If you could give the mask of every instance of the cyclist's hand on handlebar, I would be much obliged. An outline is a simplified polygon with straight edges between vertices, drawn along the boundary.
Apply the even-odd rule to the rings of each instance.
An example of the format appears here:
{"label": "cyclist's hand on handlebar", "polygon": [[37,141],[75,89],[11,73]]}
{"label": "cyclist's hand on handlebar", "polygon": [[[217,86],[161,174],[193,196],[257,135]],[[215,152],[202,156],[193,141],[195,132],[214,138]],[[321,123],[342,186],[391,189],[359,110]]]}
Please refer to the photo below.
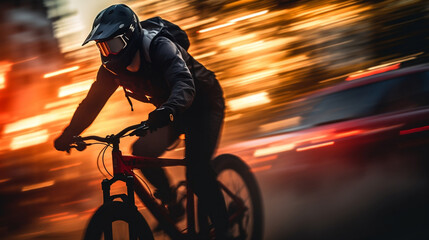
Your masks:
{"label": "cyclist's hand on handlebar", "polygon": [[149,127],[151,131],[153,131],[159,128],[166,126],[171,123],[174,119],[172,110],[168,108],[160,107],[150,113],[149,114],[148,120],[147,122]]}
{"label": "cyclist's hand on handlebar", "polygon": [[61,151],[67,151],[67,153],[70,149],[70,145],[73,141],[73,137],[71,136],[69,136],[63,133],[63,134],[58,137],[58,138],[54,140],[54,146],[56,150]]}

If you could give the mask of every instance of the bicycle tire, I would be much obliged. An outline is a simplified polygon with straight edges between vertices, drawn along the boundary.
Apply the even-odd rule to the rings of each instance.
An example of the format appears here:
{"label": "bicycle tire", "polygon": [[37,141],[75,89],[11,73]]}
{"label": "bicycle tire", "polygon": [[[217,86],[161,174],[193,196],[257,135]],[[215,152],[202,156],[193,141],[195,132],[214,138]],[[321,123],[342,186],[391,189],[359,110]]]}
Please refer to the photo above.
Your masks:
{"label": "bicycle tire", "polygon": [[[250,228],[248,236],[232,236],[233,239],[260,240],[263,238],[263,214],[262,201],[260,192],[259,187],[255,178],[249,167],[238,157],[230,154],[225,154],[217,157],[213,160],[212,164],[215,171],[218,175],[218,180],[227,186],[227,184],[220,179],[221,175],[226,171],[230,171],[235,172],[237,176],[241,178],[247,190],[251,203],[251,208],[252,208],[249,212],[253,221],[252,225]],[[200,215],[200,211],[198,211],[198,222],[199,226],[207,226],[208,218]],[[226,199],[228,211],[231,211],[231,206],[228,206],[228,200]],[[235,226],[230,226],[231,228]]]}
{"label": "bicycle tire", "polygon": [[113,222],[118,221],[123,221],[130,225],[128,226],[133,226],[134,232],[134,236],[136,236],[136,239],[143,240],[153,240],[153,234],[147,222],[140,213],[135,206],[132,206],[123,202],[113,201],[113,202],[102,205],[95,213],[90,220],[86,229],[83,240],[97,240],[102,239],[103,234],[110,226],[111,228]]}

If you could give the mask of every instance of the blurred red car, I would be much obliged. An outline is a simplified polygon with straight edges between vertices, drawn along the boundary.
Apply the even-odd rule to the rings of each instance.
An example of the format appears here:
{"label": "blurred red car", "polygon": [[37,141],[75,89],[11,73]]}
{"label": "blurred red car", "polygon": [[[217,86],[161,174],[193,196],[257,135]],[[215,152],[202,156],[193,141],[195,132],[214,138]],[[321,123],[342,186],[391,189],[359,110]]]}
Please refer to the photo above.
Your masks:
{"label": "blurred red car", "polygon": [[233,152],[245,159],[259,178],[263,191],[267,217],[267,239],[341,239],[429,239],[428,183],[429,157],[429,63],[404,68],[399,63],[352,75],[342,83],[316,92],[292,104],[297,115],[285,118],[284,123],[295,123],[294,126],[278,130],[271,135],[232,146],[228,151]]}

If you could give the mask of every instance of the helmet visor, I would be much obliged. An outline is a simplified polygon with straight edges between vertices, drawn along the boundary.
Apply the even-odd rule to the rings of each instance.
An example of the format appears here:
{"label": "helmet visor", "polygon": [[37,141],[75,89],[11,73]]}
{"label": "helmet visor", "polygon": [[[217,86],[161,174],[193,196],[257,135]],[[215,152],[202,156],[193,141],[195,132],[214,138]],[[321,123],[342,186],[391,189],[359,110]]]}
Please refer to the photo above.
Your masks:
{"label": "helmet visor", "polygon": [[100,51],[103,56],[106,57],[110,55],[111,54],[115,55],[117,54],[128,45],[124,38],[124,35],[120,35],[106,41],[97,42],[96,44]]}

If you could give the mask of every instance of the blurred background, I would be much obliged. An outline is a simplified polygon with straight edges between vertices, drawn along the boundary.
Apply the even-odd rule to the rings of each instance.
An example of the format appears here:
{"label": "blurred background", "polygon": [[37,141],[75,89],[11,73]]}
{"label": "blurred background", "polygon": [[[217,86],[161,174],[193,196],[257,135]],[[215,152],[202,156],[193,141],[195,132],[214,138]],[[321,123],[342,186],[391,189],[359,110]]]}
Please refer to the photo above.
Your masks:
{"label": "blurred background", "polygon": [[[227,104],[226,116],[220,148],[269,134],[280,127],[272,124],[281,120],[289,103],[309,92],[340,82],[350,73],[395,59],[428,52],[428,2],[423,0],[362,1],[274,0],[270,1],[244,0],[227,1],[219,0],[145,0],[133,1],[37,0],[0,0],[0,7],[0,149],[0,234],[2,239],[79,239],[89,217],[102,202],[100,182],[103,176],[97,169],[96,160],[100,148],[93,147],[83,152],[73,152],[69,155],[54,150],[52,142],[67,125],[75,109],[93,82],[100,63],[99,52],[93,43],[80,47],[90,30],[94,18],[99,11],[114,3],[126,3],[138,14],[141,20],[155,16],[160,16],[181,26],[189,35],[191,42],[190,53],[208,68],[215,72],[224,90]],[[84,134],[108,135],[143,120],[154,107],[133,101],[136,110],[132,113],[120,88],[112,97],[97,119]],[[278,225],[266,226],[266,239],[274,239],[273,234],[279,232]],[[168,155],[183,156],[183,142]],[[124,152],[129,153],[131,138],[124,141]],[[270,205],[270,196],[264,192],[264,205]],[[173,176],[181,176],[184,171],[172,169]],[[274,221],[267,210],[266,222]],[[289,214],[280,208],[278,216]],[[289,123],[283,122],[282,128]]]}

